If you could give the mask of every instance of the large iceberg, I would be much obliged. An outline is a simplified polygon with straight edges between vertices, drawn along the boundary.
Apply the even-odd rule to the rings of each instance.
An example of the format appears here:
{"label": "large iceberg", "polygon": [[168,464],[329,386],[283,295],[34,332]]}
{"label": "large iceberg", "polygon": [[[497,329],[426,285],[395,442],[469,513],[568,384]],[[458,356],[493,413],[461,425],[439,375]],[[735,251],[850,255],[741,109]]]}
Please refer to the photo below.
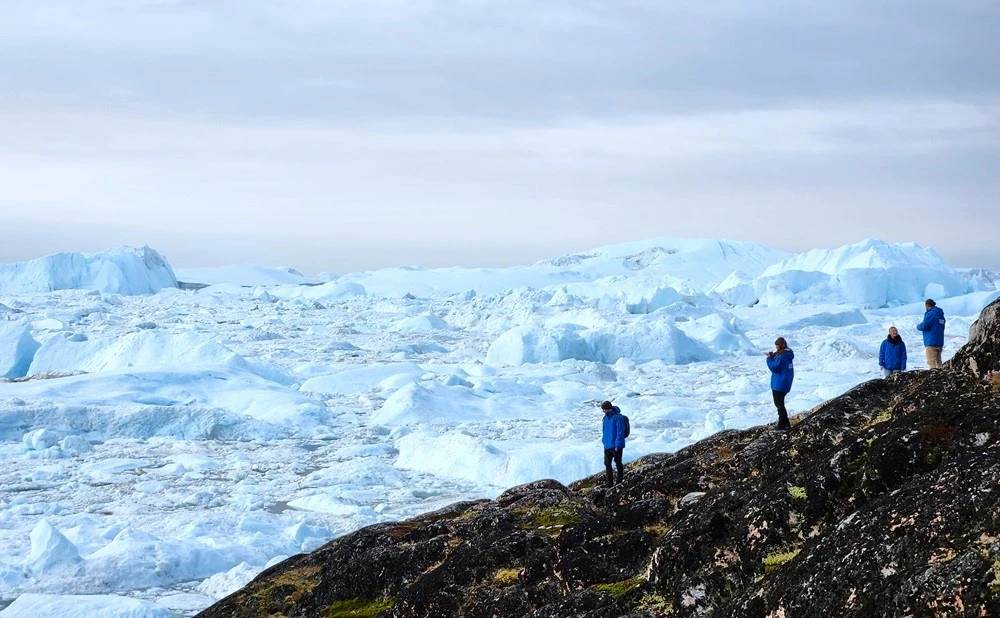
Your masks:
{"label": "large iceberg", "polygon": [[67,289],[81,289],[130,295],[154,293],[165,288],[177,288],[177,281],[174,272],[165,258],[148,246],[135,247],[125,246],[99,253],[89,254],[71,252],[55,254],[28,261],[0,264],[0,294],[32,294]]}
{"label": "large iceberg", "polygon": [[949,267],[936,252],[915,243],[890,244],[876,239],[832,249],[817,249],[793,257],[768,267],[755,282],[756,295],[766,305],[772,306],[800,302],[828,302],[833,299],[865,307],[882,307],[892,304],[912,303],[930,296],[942,298],[966,294],[970,284],[961,273]]}

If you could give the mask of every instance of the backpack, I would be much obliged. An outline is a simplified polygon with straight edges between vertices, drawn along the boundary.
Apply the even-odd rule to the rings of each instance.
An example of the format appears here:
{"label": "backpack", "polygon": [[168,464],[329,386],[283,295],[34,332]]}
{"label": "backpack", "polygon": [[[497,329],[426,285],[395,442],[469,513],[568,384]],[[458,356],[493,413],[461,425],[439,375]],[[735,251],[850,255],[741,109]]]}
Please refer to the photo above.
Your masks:
{"label": "backpack", "polygon": [[622,415],[622,417],[624,421],[624,430],[623,435],[627,438],[630,434],[630,424],[628,416]]}

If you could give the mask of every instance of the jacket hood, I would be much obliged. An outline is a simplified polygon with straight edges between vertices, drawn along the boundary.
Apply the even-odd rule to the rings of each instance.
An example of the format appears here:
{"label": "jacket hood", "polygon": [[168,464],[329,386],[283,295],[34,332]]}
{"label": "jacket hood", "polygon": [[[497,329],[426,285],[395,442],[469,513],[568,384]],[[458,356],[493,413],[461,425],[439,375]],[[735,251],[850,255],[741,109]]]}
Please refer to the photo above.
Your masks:
{"label": "jacket hood", "polygon": [[621,412],[620,408],[618,406],[614,406],[609,410],[604,410],[605,415],[608,416],[612,416],[616,414],[620,414]]}

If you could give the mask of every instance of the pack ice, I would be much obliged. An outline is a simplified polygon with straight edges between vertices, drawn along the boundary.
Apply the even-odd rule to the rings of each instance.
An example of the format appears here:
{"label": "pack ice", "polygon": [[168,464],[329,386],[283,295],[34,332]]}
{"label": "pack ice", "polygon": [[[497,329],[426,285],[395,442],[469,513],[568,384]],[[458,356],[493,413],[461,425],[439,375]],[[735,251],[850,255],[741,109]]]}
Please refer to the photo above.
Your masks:
{"label": "pack ice", "polygon": [[763,354],[780,334],[796,350],[796,379],[787,403],[794,415],[865,380],[880,378],[876,354],[889,326],[896,325],[910,349],[909,369],[924,368],[917,324],[925,296],[934,296],[947,315],[945,358],[959,348],[979,310],[999,295],[994,272],[954,270],[930,249],[875,240],[792,256],[754,243],[660,238],[599,248],[513,268],[402,268],[309,278],[291,268],[245,265],[177,271],[182,287],[166,259],[149,247],[121,248],[98,254],[60,254],[0,267],[0,606],[0,616],[189,616],[241,586],[270,564],[368,524],[408,517],[463,499],[495,496],[507,487],[543,477],[571,481],[602,468],[599,403],[610,398],[630,417],[632,428],[624,459],[681,448],[716,431],[774,421]]}

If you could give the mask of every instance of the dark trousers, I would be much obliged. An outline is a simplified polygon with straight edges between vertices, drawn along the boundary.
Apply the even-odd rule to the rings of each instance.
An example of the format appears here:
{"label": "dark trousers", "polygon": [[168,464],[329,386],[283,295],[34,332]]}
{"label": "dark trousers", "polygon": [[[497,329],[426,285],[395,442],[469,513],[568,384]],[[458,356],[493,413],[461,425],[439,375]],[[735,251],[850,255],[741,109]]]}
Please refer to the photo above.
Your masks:
{"label": "dark trousers", "polygon": [[612,464],[613,459],[617,469],[617,483],[622,483],[624,469],[622,461],[623,448],[617,448],[613,449],[604,449],[604,462],[606,470],[606,477],[605,486],[610,487],[615,484],[615,479],[613,475]]}
{"label": "dark trousers", "polygon": [[784,401],[787,394],[788,393],[772,390],[773,400],[779,416],[778,429],[786,429],[790,427],[790,423],[788,417]]}

